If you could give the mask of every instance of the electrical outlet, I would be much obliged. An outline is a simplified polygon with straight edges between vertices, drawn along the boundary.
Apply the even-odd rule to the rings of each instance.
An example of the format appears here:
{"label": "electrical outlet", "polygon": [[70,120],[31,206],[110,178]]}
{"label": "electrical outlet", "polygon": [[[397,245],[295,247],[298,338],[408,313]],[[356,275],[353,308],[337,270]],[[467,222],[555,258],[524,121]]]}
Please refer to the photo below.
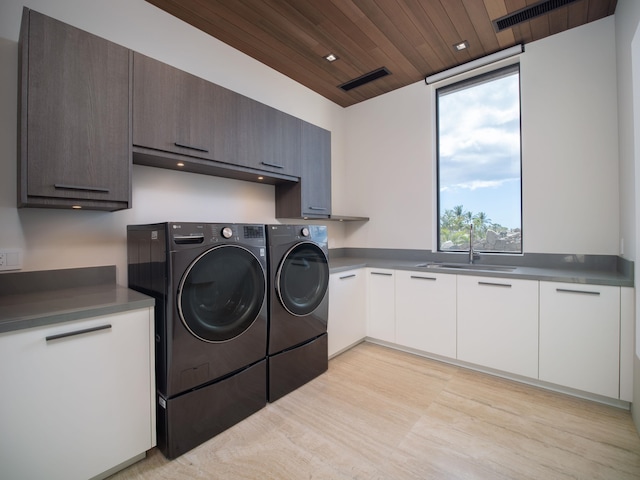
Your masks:
{"label": "electrical outlet", "polygon": [[14,270],[18,270],[22,269],[22,249],[0,249],[0,271]]}

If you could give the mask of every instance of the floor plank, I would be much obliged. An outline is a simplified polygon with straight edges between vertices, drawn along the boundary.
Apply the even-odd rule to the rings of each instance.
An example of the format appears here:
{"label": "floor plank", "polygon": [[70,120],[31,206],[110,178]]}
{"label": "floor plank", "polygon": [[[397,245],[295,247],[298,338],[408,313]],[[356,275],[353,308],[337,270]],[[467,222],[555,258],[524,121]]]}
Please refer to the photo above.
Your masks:
{"label": "floor plank", "polygon": [[263,409],[249,418],[173,461],[167,461],[157,449],[151,450],[146,459],[112,476],[110,480],[251,479],[505,479],[553,480],[558,479],[640,479],[640,440],[628,411],[510,381],[368,343],[363,343],[331,360],[327,373]]}

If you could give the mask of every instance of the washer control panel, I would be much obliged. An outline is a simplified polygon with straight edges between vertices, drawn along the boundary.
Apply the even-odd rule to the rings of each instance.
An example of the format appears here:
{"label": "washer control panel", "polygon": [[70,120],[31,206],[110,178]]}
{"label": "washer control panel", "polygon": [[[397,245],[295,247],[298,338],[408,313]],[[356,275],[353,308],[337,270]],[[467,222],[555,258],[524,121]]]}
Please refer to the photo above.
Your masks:
{"label": "washer control panel", "polygon": [[191,245],[206,244],[229,243],[241,242],[247,244],[261,246],[266,244],[264,225],[250,224],[231,224],[195,223],[188,222],[186,223],[170,223],[169,227],[171,238],[174,244],[179,245]]}

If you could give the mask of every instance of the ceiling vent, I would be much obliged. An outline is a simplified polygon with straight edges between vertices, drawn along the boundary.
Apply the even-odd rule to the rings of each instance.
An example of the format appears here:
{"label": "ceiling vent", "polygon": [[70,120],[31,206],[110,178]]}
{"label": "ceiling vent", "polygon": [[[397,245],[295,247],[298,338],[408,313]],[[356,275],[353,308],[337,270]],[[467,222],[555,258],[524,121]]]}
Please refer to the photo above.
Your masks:
{"label": "ceiling vent", "polygon": [[391,74],[391,73],[385,66],[380,68],[359,77],[355,79],[349,81],[339,86],[342,90],[347,91],[363,85],[373,81]]}
{"label": "ceiling vent", "polygon": [[538,16],[543,15],[551,11],[577,1],[578,0],[545,0],[524,8],[495,20],[492,22],[496,33],[512,27],[523,22],[530,20]]}

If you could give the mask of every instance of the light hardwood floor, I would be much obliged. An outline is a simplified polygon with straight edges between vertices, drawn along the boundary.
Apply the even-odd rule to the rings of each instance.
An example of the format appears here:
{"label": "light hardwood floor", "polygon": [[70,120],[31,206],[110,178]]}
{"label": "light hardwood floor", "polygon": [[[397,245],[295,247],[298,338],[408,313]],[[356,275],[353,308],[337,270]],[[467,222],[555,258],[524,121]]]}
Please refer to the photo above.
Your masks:
{"label": "light hardwood floor", "polygon": [[640,479],[640,441],[629,412],[471,371],[364,342],[330,361],[328,372],[170,463],[155,449],[142,461],[112,476],[110,480],[139,479],[472,479],[601,479],[605,480]]}

